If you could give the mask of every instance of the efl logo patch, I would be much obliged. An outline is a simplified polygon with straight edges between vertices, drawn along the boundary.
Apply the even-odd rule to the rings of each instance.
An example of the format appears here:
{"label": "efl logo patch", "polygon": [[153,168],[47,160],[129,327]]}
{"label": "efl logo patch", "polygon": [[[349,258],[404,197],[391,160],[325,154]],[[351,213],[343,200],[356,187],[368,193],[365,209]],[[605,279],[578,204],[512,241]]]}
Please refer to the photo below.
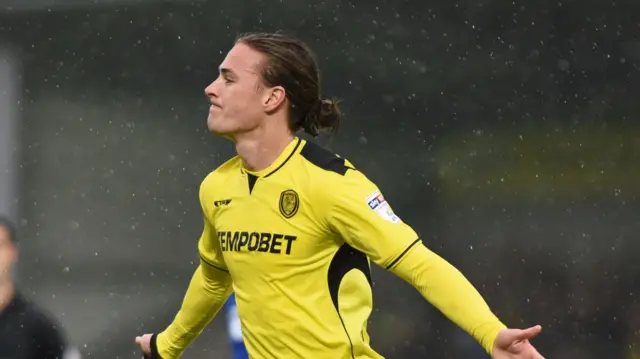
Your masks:
{"label": "efl logo patch", "polygon": [[375,211],[378,215],[384,219],[393,223],[400,223],[401,221],[399,217],[394,214],[390,206],[386,201],[383,196],[379,191],[374,192],[374,193],[367,197],[366,201],[371,210]]}

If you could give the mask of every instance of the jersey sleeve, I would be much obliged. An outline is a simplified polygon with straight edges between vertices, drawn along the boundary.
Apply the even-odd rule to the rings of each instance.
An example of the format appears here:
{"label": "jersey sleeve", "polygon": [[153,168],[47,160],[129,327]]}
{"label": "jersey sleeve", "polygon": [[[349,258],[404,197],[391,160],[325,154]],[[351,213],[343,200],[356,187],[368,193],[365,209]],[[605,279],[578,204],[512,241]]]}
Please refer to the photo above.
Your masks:
{"label": "jersey sleeve", "polygon": [[476,339],[488,353],[492,353],[494,343],[497,336],[506,326],[498,319],[480,294],[460,271],[441,257],[421,244],[412,247],[392,268],[391,272],[408,282],[422,294],[426,299],[443,313],[449,319]]}
{"label": "jersey sleeve", "polygon": [[377,186],[359,171],[350,169],[334,183],[326,198],[329,202],[328,220],[331,229],[341,235],[346,243],[365,254],[379,266],[389,269],[393,267],[409,249],[420,242],[415,231],[395,214]]}
{"label": "jersey sleeve", "polygon": [[212,175],[209,175],[201,184],[199,197],[204,219],[203,230],[198,243],[198,250],[202,262],[216,269],[226,272],[228,272],[224,259],[223,254],[212,219],[213,203],[214,199],[213,192],[215,185],[212,179]]}
{"label": "jersey sleeve", "polygon": [[151,359],[176,359],[180,358],[185,349],[197,338],[222,307],[232,291],[232,280],[225,263],[212,219],[212,209],[213,199],[211,191],[215,188],[210,174],[203,182],[200,188],[200,199],[204,220],[204,227],[198,243],[198,248],[200,256],[200,264],[193,275],[188,287],[181,306],[172,323],[162,332],[152,337],[151,346]]}
{"label": "jersey sleeve", "polygon": [[330,199],[330,210],[328,216],[331,227],[340,234],[346,243],[365,254],[376,263],[402,278],[413,286],[431,303],[455,323],[477,339],[490,354],[497,334],[506,327],[496,317],[478,292],[459,271],[443,259],[425,247],[412,228],[403,222],[394,212],[377,187],[360,172],[350,169],[336,184],[332,184],[330,193],[326,197]]}

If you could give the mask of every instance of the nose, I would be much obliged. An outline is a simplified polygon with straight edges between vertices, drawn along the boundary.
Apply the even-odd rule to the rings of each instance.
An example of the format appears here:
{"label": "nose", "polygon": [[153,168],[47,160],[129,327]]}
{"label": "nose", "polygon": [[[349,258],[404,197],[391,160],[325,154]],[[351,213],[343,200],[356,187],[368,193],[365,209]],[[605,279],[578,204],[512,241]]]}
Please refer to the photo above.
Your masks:
{"label": "nose", "polygon": [[218,93],[216,84],[218,82],[216,78],[216,80],[209,84],[205,89],[205,95],[209,98],[218,98]]}

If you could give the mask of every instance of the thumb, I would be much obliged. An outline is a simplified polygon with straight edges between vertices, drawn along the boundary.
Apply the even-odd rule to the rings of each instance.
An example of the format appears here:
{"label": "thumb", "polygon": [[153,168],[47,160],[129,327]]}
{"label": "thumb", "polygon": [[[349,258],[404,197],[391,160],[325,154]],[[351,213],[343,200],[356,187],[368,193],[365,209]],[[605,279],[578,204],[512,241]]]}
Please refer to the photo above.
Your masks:
{"label": "thumb", "polygon": [[531,339],[535,337],[540,333],[542,329],[540,325],[536,325],[536,326],[528,328],[523,330],[519,330],[515,335],[516,339],[519,340],[526,340]]}
{"label": "thumb", "polygon": [[142,337],[138,336],[135,339],[135,343],[137,344],[141,344],[142,342]]}

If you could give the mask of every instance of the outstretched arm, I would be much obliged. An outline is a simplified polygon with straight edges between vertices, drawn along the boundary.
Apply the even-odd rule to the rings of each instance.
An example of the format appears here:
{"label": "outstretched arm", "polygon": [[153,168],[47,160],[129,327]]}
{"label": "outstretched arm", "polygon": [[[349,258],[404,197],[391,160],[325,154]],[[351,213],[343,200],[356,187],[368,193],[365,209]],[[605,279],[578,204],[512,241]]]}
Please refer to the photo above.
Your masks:
{"label": "outstretched arm", "polygon": [[[479,293],[461,273],[446,261],[425,247],[414,230],[406,224],[395,214],[377,187],[361,173],[348,166],[348,170],[336,182],[326,194],[327,201],[326,210],[329,227],[340,235],[348,245],[362,252],[378,265],[391,271],[411,284],[431,303],[456,324],[473,336],[495,358],[503,358],[502,354],[507,353],[506,359],[513,353],[509,340],[517,337],[494,315]],[[516,354],[513,358],[539,358],[534,356]],[[536,330],[519,332],[519,336],[537,333]]]}
{"label": "outstretched arm", "polygon": [[388,269],[392,272],[412,285],[432,304],[453,322],[475,338],[485,349],[488,353],[492,353],[493,344],[499,332],[506,328],[492,312],[482,297],[467,279],[453,266],[436,254],[428,249],[418,240]]}
{"label": "outstretched arm", "polygon": [[193,275],[185,296],[180,310],[171,324],[161,333],[157,335],[149,334],[136,338],[136,343],[138,343],[147,357],[151,359],[177,359],[209,323],[224,304],[232,291],[232,280],[224,259],[212,220],[212,201],[210,192],[214,187],[211,182],[211,176],[207,176],[200,188],[200,201],[204,216],[204,227],[198,245],[200,257],[200,264]]}

